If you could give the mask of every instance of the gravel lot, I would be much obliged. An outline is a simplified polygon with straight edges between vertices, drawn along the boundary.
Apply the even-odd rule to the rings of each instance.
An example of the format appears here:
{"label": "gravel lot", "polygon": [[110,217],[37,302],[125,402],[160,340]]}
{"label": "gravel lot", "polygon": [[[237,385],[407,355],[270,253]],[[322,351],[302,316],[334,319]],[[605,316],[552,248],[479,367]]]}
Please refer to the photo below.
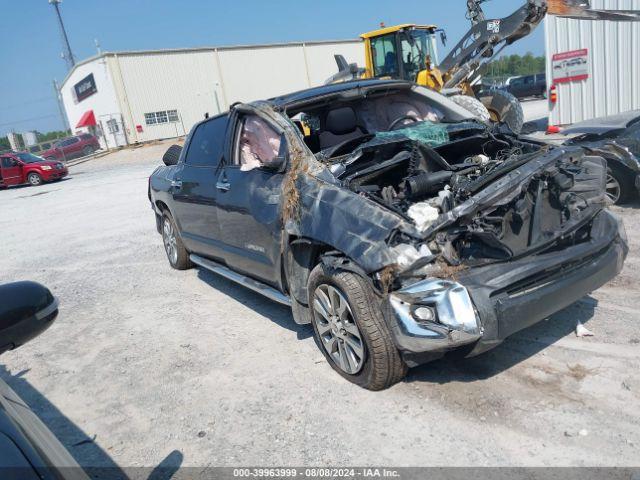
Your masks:
{"label": "gravel lot", "polygon": [[[640,205],[614,209],[625,219],[632,249],[624,272],[611,283],[544,322],[516,335],[492,352],[468,361],[443,360],[412,370],[404,382],[384,392],[371,393],[347,383],[331,370],[314,344],[310,328],[295,326],[289,310],[225,280],[197,270],[178,272],[169,268],[146,196],[147,180],[168,144],[159,144],[111,154],[73,167],[67,180],[37,188],[25,187],[0,191],[0,229],[4,253],[0,258],[0,283],[30,278],[48,285],[61,300],[61,313],[54,326],[32,342],[0,357],[0,376],[26,400],[83,466],[230,466],[245,465],[542,466],[637,466],[640,450],[640,310],[637,305],[640,294]],[[597,335],[592,338],[577,338],[573,332],[578,319]]]}

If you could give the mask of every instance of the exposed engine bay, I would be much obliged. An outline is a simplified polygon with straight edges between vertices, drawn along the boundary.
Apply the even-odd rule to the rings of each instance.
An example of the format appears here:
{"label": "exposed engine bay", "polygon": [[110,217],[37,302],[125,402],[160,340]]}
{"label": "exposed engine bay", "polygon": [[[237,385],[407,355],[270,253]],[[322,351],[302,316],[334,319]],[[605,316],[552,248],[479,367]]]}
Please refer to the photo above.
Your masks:
{"label": "exposed engine bay", "polygon": [[[504,125],[488,125],[472,118],[468,112],[447,99],[421,87],[399,84],[382,89],[355,89],[347,95],[330,96],[291,108],[287,112],[310,151],[334,179],[332,187],[307,185],[301,190],[311,216],[302,218],[302,229],[344,251],[352,252],[366,272],[380,272],[379,265],[393,269],[393,279],[441,275],[437,269],[446,271],[515,260],[589,241],[593,218],[609,203],[605,194],[606,162],[600,156],[590,156],[583,148],[557,147],[515,135]],[[349,234],[337,229],[318,229],[317,224],[342,222],[343,215],[358,220],[347,226]],[[355,193],[363,202],[347,197],[334,187]]]}
{"label": "exposed engine bay", "polygon": [[577,243],[589,239],[589,227],[581,222],[606,204],[603,192],[606,168],[604,161],[598,157],[587,157],[580,151],[562,156],[528,178],[523,176],[521,185],[514,183],[503,187],[504,198],[474,212],[460,216],[455,223],[448,224],[443,220],[465,204],[476,202],[475,195],[549,151],[549,146],[524,141],[512,135],[495,133],[482,125],[472,122],[452,126],[426,123],[413,124],[404,129],[360,137],[318,156],[346,188],[401,215],[412,222],[425,237],[425,242],[420,245],[405,243],[396,238],[400,267],[415,269],[442,257],[450,265],[468,265],[509,260],[534,250],[543,250],[558,244],[559,239],[566,243]]}

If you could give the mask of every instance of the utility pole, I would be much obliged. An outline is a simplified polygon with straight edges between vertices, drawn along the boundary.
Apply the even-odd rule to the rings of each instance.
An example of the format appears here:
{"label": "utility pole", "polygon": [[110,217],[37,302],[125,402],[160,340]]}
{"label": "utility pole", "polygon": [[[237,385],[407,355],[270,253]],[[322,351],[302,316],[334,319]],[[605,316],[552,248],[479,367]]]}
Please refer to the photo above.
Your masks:
{"label": "utility pole", "polygon": [[69,124],[63,108],[61,99],[60,90],[57,83],[56,78],[53,81],[53,86],[56,98],[56,102],[58,107],[64,130],[70,130],[70,126]]}
{"label": "utility pole", "polygon": [[71,50],[70,44],[68,38],[61,15],[59,5],[62,0],[48,0],[50,4],[54,7],[59,24],[62,39],[64,48],[64,52],[63,56],[67,63],[69,69],[73,68],[75,64],[75,59],[73,54]]}

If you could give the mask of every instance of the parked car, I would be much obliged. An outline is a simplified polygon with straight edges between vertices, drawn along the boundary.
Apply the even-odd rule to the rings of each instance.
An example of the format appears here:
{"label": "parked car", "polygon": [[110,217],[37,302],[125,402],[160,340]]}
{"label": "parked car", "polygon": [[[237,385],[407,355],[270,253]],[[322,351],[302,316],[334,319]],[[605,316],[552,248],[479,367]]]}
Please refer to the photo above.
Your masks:
{"label": "parked car", "polygon": [[34,186],[40,185],[44,182],[49,182],[62,179],[68,175],[68,169],[63,163],[56,161],[49,161],[30,153],[22,152],[9,152],[0,154],[0,187],[5,188],[9,186],[28,183]]}
{"label": "parked car", "polygon": [[[4,381],[0,380],[0,469],[3,473],[3,478],[84,480],[88,477],[61,443],[28,406]],[[58,313],[58,302],[47,288],[34,282],[17,282],[0,286],[0,353],[17,348],[40,334],[52,325]]]}
{"label": "parked car", "polygon": [[628,248],[623,225],[605,207],[606,161],[577,147],[556,148],[518,137],[505,127],[487,125],[473,120],[468,112],[440,94],[408,82],[393,80],[363,80],[319,87],[265,101],[234,105],[230,112],[202,121],[192,129],[183,148],[172,146],[149,179],[148,195],[171,267],[181,270],[198,265],[291,307],[295,323],[313,325],[316,342],[332,368],[348,380],[371,390],[383,389],[401,380],[408,368],[440,357],[451,350],[472,357],[496,346],[507,337],[559,311],[609,281],[621,270]]}
{"label": "parked car", "polygon": [[598,118],[578,123],[566,129],[561,133],[572,138],[565,142],[566,145],[579,146],[586,148],[595,154],[604,157],[608,163],[607,186],[607,194],[613,203],[622,204],[638,198],[640,187],[640,110],[635,110],[607,117]]}
{"label": "parked car", "polygon": [[98,140],[94,135],[88,134],[83,134],[62,139],[56,142],[51,149],[40,152],[40,156],[49,160],[67,160],[90,155],[100,148]]}
{"label": "parked car", "polygon": [[547,87],[546,76],[545,72],[540,74],[515,77],[510,78],[508,83],[505,87],[507,91],[519,99],[530,97],[538,97],[547,98]]}

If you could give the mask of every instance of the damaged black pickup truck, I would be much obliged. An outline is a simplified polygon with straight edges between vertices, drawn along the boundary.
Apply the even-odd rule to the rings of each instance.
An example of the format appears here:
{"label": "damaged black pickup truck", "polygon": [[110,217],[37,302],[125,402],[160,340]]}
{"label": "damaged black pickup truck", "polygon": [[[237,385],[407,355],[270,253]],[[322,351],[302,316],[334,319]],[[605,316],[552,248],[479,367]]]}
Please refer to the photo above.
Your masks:
{"label": "damaged black pickup truck", "polygon": [[150,178],[149,195],[170,264],[184,270],[194,264],[217,273],[291,307],[296,323],[313,325],[316,342],[332,367],[345,378],[367,389],[383,389],[401,380],[407,369],[455,350],[470,357],[496,346],[508,336],[553,314],[606,283],[620,272],[628,249],[623,225],[607,209],[605,160],[576,147],[553,147],[518,138],[503,127],[485,125],[470,118],[469,113],[439,94],[407,82],[369,80],[325,86],[255,103],[234,105],[228,113],[201,122],[192,129],[183,148],[172,146],[164,156],[165,167],[159,167]]}

